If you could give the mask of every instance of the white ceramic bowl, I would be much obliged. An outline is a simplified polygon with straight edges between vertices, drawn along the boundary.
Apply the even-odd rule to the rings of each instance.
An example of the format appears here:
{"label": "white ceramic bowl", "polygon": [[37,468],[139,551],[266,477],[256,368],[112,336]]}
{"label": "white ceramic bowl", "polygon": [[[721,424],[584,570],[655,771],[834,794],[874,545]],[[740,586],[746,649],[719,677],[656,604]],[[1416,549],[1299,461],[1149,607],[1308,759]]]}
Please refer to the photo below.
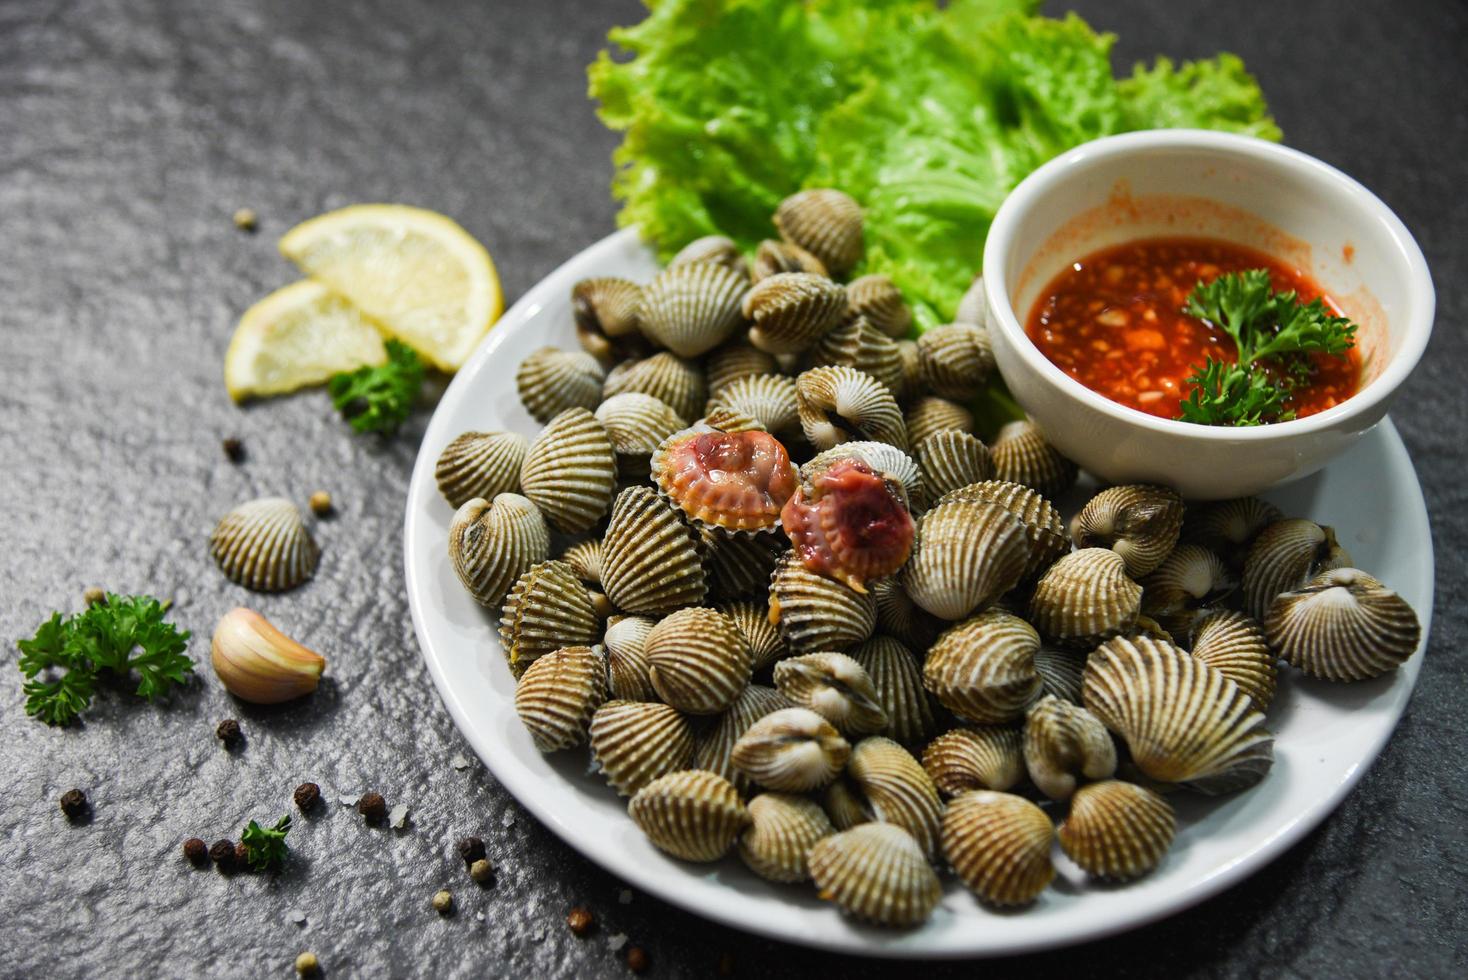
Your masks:
{"label": "white ceramic bowl", "polygon": [[[989,232],[983,256],[983,272],[991,335],[999,367],[1014,396],[1060,451],[1106,482],[1165,482],[1191,498],[1217,499],[1251,494],[1316,471],[1382,419],[1392,397],[1417,363],[1431,332],[1435,298],[1424,256],[1404,225],[1384,203],[1351,177],[1303,153],[1261,140],[1206,131],[1158,130],[1104,138],[1078,147],[1034,171],[1003,203]],[[1258,249],[1306,272],[1359,328],[1364,380],[1359,392],[1336,407],[1303,419],[1250,428],[1211,427],[1163,419],[1120,405],[1085,387],[1048,360],[1025,334],[1024,323],[1043,289],[1064,266],[1097,249],[1152,235],[1221,238]]]}

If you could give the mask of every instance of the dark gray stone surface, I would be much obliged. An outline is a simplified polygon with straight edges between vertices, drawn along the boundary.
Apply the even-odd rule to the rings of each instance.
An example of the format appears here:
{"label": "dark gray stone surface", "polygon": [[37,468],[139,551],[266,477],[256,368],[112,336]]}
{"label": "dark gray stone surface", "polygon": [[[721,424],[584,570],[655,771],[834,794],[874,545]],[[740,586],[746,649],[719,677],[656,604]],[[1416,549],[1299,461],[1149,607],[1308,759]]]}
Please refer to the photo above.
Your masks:
{"label": "dark gray stone surface", "polygon": [[[56,608],[77,609],[85,586],[171,596],[206,675],[164,708],[105,693],[80,729],[54,730],[24,717],[16,673],[0,674],[0,976],[287,976],[296,952],[314,949],[333,976],[618,975],[625,970],[606,940],[623,932],[650,951],[656,976],[709,976],[727,951],[741,976],[901,976],[911,968],[836,958],[754,939],[638,895],[621,904],[621,886],[531,819],[476,762],[456,770],[452,757],[471,754],[438,701],[416,647],[401,584],[401,522],[406,483],[427,410],[392,442],[352,437],[318,392],[238,410],[224,396],[219,365],[236,316],[257,296],[294,278],[272,243],[294,221],[349,201],[416,202],[458,216],[496,255],[510,299],[612,226],[608,135],[586,102],[583,70],[610,25],[639,17],[634,3],[234,0],[8,0],[0,8],[0,634],[7,646]],[[1439,288],[1438,334],[1394,414],[1418,467],[1433,518],[1439,573],[1431,649],[1409,711],[1385,753],[1338,812],[1272,866],[1220,897],[1163,923],[1083,948],[978,967],[999,974],[1182,976],[1445,976],[1465,970],[1464,609],[1465,346],[1468,117],[1468,12],[1462,3],[1392,0],[1302,3],[1093,1],[1076,4],[1095,25],[1119,32],[1118,65],[1159,52],[1183,57],[1233,49],[1258,73],[1289,142],[1357,175],[1400,213],[1426,250]],[[205,536],[230,504],[267,491],[302,499],[319,487],[334,493],[340,513],[316,526],[325,556],[312,584],[284,597],[254,597],[226,583],[207,559]],[[232,705],[203,664],[214,620],[246,602],[331,658],[328,679],[314,699],[271,711]],[[190,870],[178,853],[183,838],[235,836],[246,819],[278,817],[300,780],[319,781],[329,802],[292,831],[293,859],[278,878]],[[373,788],[411,809],[405,830],[371,829],[337,799]],[[500,873],[488,889],[471,884],[452,848],[455,837],[482,834]],[[96,809],[90,825],[68,827],[55,801],[70,786],[85,787]],[[573,939],[562,922],[572,904],[588,905],[600,923],[591,938]],[[211,734],[225,716],[240,716],[248,741],[231,754]],[[260,212],[259,235],[237,233],[229,217],[241,205]],[[458,914],[442,920],[427,904],[441,886],[455,891]],[[243,437],[249,459],[232,467],[218,447],[224,435]],[[932,967],[931,976],[971,976],[975,966]]]}

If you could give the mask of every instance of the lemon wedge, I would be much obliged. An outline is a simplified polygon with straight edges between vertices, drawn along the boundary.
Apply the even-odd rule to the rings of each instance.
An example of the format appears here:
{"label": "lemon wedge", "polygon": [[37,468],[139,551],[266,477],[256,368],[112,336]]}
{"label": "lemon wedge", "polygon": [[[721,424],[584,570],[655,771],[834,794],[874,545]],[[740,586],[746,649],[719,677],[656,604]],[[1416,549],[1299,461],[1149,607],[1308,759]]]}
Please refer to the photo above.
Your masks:
{"label": "lemon wedge", "polygon": [[225,385],[234,401],[280,394],[326,382],[332,375],[367,365],[381,365],[387,358],[382,332],[354,306],[318,282],[305,279],[277,290],[250,307],[240,319],[225,357]]}
{"label": "lemon wedge", "polygon": [[501,285],[492,260],[485,248],[453,220],[431,211],[402,205],[355,205],[309,219],[287,232],[279,242],[280,251],[310,277],[350,301],[387,332],[411,346],[431,364],[450,373],[463,364],[503,309]]}

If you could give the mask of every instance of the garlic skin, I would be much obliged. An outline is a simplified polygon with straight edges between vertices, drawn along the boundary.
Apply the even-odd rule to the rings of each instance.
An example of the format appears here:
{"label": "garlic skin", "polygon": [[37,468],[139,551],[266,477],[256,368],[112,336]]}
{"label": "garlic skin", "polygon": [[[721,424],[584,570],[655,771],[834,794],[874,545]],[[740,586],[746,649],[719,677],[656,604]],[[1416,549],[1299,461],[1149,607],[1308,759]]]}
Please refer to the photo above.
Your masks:
{"label": "garlic skin", "polygon": [[315,691],[326,665],[324,658],[288,637],[257,612],[240,606],[225,614],[216,626],[211,642],[211,660],[215,671],[224,687],[233,695],[245,701],[258,704],[273,704],[290,700]]}

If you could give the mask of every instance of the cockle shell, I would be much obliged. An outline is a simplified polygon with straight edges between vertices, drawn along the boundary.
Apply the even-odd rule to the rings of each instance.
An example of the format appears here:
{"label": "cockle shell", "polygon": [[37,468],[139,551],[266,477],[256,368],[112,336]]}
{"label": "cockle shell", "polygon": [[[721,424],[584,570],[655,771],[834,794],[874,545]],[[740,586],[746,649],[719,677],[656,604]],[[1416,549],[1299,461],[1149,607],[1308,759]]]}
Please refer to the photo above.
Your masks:
{"label": "cockle shell", "polygon": [[1046,795],[1055,800],[1067,799],[1075,792],[1079,775],[1093,781],[1110,777],[1116,770],[1117,758],[1114,744],[1104,725],[1086,708],[1052,696],[1045,696],[1029,709],[1025,719],[1023,748],[1026,767],[1032,781]]}
{"label": "cockle shell", "polygon": [[867,639],[875,628],[876,610],[874,598],[869,594],[859,593],[846,584],[808,570],[794,556],[793,552],[785,552],[772,575],[769,596],[769,616],[788,647],[798,653],[848,648]]}
{"label": "cockle shell", "polygon": [[933,615],[955,621],[981,609],[1018,584],[1030,561],[1030,546],[1023,523],[1004,507],[985,501],[954,500],[931,507],[919,520],[911,556],[902,574],[902,585],[914,602]]}
{"label": "cockle shell", "polygon": [[982,276],[975,276],[971,283],[961,298],[954,316],[955,322],[971,324],[985,328],[988,323],[988,306]]}
{"label": "cockle shell", "polygon": [[1208,614],[1198,621],[1192,635],[1191,654],[1235,681],[1254,702],[1261,712],[1267,709],[1275,694],[1277,679],[1276,655],[1267,642],[1262,626],[1245,614],[1230,610],[1219,610]]}
{"label": "cockle shell", "polygon": [[529,665],[516,686],[514,702],[517,713],[531,735],[538,751],[549,753],[584,743],[592,716],[607,696],[606,668],[601,659],[589,646],[565,647],[544,655]]}
{"label": "cockle shell", "polygon": [[773,529],[778,522],[782,508],[796,489],[796,472],[783,445],[767,432],[756,430],[728,432],[700,431],[696,428],[673,434],[660,445],[651,460],[651,477],[663,494],[696,523],[728,531],[756,532]]}
{"label": "cockle shell", "polygon": [[1127,485],[1107,488],[1094,496],[1078,514],[1072,529],[1072,536],[1078,548],[1109,547],[1124,558],[1128,576],[1140,578],[1154,571],[1172,551],[1178,540],[1184,515],[1183,499],[1171,488],[1152,485]]}
{"label": "cockle shell", "polygon": [[642,291],[640,286],[629,280],[613,277],[598,277],[579,281],[571,291],[571,303],[577,336],[583,350],[595,357],[602,365],[609,366],[617,360],[645,350],[646,346],[639,332]]}
{"label": "cockle shell", "polygon": [[559,558],[570,566],[582,582],[591,585],[599,585],[601,576],[602,544],[600,540],[593,538],[578,542],[566,548]]}
{"label": "cockle shell", "polygon": [[595,417],[604,427],[615,449],[619,473],[641,479],[647,476],[649,458],[662,442],[674,433],[687,428],[688,423],[658,398],[638,392],[625,392],[606,399],[595,410]]}
{"label": "cockle shell", "polygon": [[895,741],[881,736],[863,738],[853,749],[845,772],[846,780],[861,802],[862,808],[874,820],[899,826],[907,830],[928,854],[936,853],[943,806],[936,785],[917,759]]}
{"label": "cockle shell", "polygon": [[778,207],[773,219],[782,239],[799,246],[818,258],[834,277],[841,278],[860,261],[863,251],[862,212],[856,201],[839,190],[821,188],[804,190],[785,198]]}
{"label": "cockle shell", "polygon": [[993,479],[994,466],[988,449],[981,440],[969,433],[956,430],[949,430],[933,434],[916,447],[915,453],[920,466],[924,483],[934,499],[961,488]]}
{"label": "cockle shell", "polygon": [[[897,343],[900,366],[900,380],[896,394],[899,399],[904,401],[915,396],[921,389],[921,358],[915,341],[900,338]],[[910,440],[914,446],[921,441],[915,437],[919,427],[914,424],[915,420],[911,412],[907,412],[904,419],[908,426]],[[968,428],[972,429],[972,417],[970,413]]]}
{"label": "cockle shell", "polygon": [[629,613],[659,616],[703,601],[708,590],[696,532],[688,526],[680,513],[648,486],[624,489],[615,500],[603,542],[602,588],[617,608]]}
{"label": "cockle shell", "polygon": [[640,616],[623,616],[615,619],[606,629],[602,642],[607,654],[607,672],[610,697],[630,701],[655,701],[659,699],[650,677],[650,667],[646,651],[646,638],[657,622],[652,618]]}
{"label": "cockle shell", "polygon": [[760,877],[777,882],[798,882],[810,879],[806,853],[816,842],[837,832],[819,805],[804,797],[787,793],[769,792],[754,797],[747,805],[750,824],[738,840],[738,851],[743,862]]}
{"label": "cockle shell", "polygon": [[795,704],[811,709],[826,718],[844,734],[859,734],[880,731],[886,726],[888,719],[869,675],[856,660],[844,654],[825,652],[807,654],[778,661],[774,667],[774,681],[779,691]]}
{"label": "cockle shell", "polygon": [[1140,580],[1143,589],[1141,612],[1154,620],[1172,635],[1185,636],[1191,632],[1195,623],[1237,589],[1238,579],[1219,557],[1206,548],[1198,545],[1183,544],[1176,547],[1153,572]]}
{"label": "cockle shell", "polygon": [[912,314],[899,289],[887,275],[871,274],[859,277],[847,284],[848,317],[863,317],[874,327],[886,336],[894,339],[906,337],[912,326]]}
{"label": "cockle shell", "polygon": [[1374,578],[1355,568],[1335,568],[1318,574],[1305,585],[1275,597],[1264,622],[1269,645],[1285,661],[1310,676],[1336,681],[1363,680],[1393,671],[1413,655],[1421,638],[1421,625],[1415,612],[1405,600]]}
{"label": "cockle shell", "polygon": [[1256,535],[1245,560],[1242,576],[1244,611],[1262,622],[1275,597],[1286,591],[1297,589],[1323,571],[1350,566],[1352,560],[1347,550],[1337,542],[1333,528],[1302,519],[1286,519],[1268,525]]}
{"label": "cockle shell", "polygon": [[573,408],[592,409],[599,403],[604,376],[603,368],[593,355],[580,351],[566,351],[549,346],[536,349],[520,363],[515,376],[520,399],[527,412],[539,422],[546,423],[565,410]]}
{"label": "cockle shell", "polygon": [[695,358],[720,345],[743,326],[741,302],[748,285],[747,277],[723,264],[705,262],[690,262],[668,266],[644,288],[640,310],[641,330],[651,341],[681,357]]}
{"label": "cockle shell", "polygon": [[940,432],[955,431],[972,433],[974,429],[974,417],[966,407],[955,402],[932,395],[924,395],[911,400],[907,406],[904,419],[911,445],[920,445],[933,435]]}
{"label": "cockle shell", "polygon": [[1127,630],[1137,621],[1143,588],[1127,576],[1123,557],[1106,548],[1087,548],[1061,556],[1038,581],[1030,602],[1030,619],[1043,635],[1061,642],[1088,645]]}
{"label": "cockle shell", "polygon": [[767,432],[782,433],[798,429],[799,423],[794,379],[781,374],[768,373],[745,376],[731,381],[711,396],[705,411],[723,410],[743,413],[759,421]]}
{"label": "cockle shell", "polygon": [[890,390],[870,375],[849,366],[812,367],[797,378],[797,405],[801,425],[807,439],[818,449],[827,449],[844,442],[866,440],[885,442],[905,451],[908,446],[908,436],[901,412]]}
{"label": "cockle shell", "polygon": [[693,733],[686,718],[674,708],[664,704],[613,700],[597,708],[589,728],[589,740],[593,757],[610,784],[619,795],[630,796],[662,775],[687,768],[691,761],[694,749]]}
{"label": "cockle shell", "polygon": [[559,531],[575,533],[587,530],[605,514],[614,494],[616,483],[616,456],[613,444],[604,426],[586,408],[569,408],[552,419],[530,446],[520,472],[521,492],[539,508],[547,521]]}
{"label": "cockle shell", "polygon": [[1185,517],[1181,537],[1182,541],[1201,545],[1213,551],[1236,569],[1241,568],[1249,547],[1258,533],[1270,524],[1284,519],[1284,514],[1273,504],[1256,497],[1247,497],[1201,505]]}
{"label": "cockle shell", "polygon": [[849,319],[828,331],[812,348],[810,362],[812,366],[848,366],[867,373],[882,383],[896,397],[902,385],[902,358],[896,342],[861,316]]}
{"label": "cockle shell", "polygon": [[926,741],[936,729],[936,722],[928,694],[923,685],[921,668],[918,658],[898,640],[885,636],[877,636],[854,649],[850,655],[866,672],[871,679],[879,703],[888,717],[887,724],[879,733],[905,744],[920,744]]}
{"label": "cockle shell", "polygon": [[930,328],[917,338],[923,380],[928,390],[941,397],[961,402],[970,400],[980,392],[995,369],[995,360],[987,330],[970,324],[956,323]]}
{"label": "cockle shell", "polygon": [[462,585],[478,603],[498,609],[515,581],[533,565],[548,558],[550,543],[549,531],[537,507],[520,494],[503,493],[496,496],[492,504],[481,498],[472,499],[460,507],[450,522],[448,548],[450,560]]}
{"label": "cockle shell", "polygon": [[844,458],[816,471],[786,502],[779,519],[796,555],[807,568],[840,580],[860,592],[866,592],[865,581],[895,574],[908,559],[915,528],[906,504],[906,495],[899,484],[858,459]]}
{"label": "cockle shell", "polygon": [[825,278],[830,278],[824,263],[807,251],[788,242],[766,239],[758,245],[751,266],[751,281],[756,284],[771,276],[782,273],[806,273]]}
{"label": "cockle shell", "polygon": [[645,648],[652,684],[663,701],[689,714],[706,715],[719,713],[731,704],[748,683],[751,672],[751,653],[732,620],[715,610],[701,607],[689,607],[673,613],[661,620],[646,637]]}
{"label": "cockle shell", "polygon": [[1032,422],[1022,420],[1008,423],[1002,427],[990,447],[998,479],[1028,485],[1051,499],[1057,497],[1074,484],[1078,473],[1076,465],[1061,455],[1044,437]]}
{"label": "cockle shell", "polygon": [[1161,782],[1181,783],[1211,795],[1244,789],[1261,779],[1272,764],[1273,736],[1264,728],[1264,717],[1247,694],[1227,676],[1172,644],[1148,637],[1117,638],[1107,641],[1090,654],[1083,674],[1083,704],[1129,746],[1133,762],[1144,775]]}
{"label": "cockle shell", "polygon": [[543,561],[532,566],[516,580],[505,599],[499,623],[499,634],[507,661],[512,671],[518,676],[536,659],[555,650],[572,646],[590,646],[600,637],[601,622],[588,591],[568,564],[558,561]]}
{"label": "cockle shell", "polygon": [[997,724],[1019,719],[1042,683],[1033,662],[1040,645],[1039,636],[1028,623],[1016,616],[998,609],[984,612],[947,629],[929,651],[923,670],[924,685],[946,708],[967,719],[984,724]]}
{"label": "cockle shell", "polygon": [[734,786],[721,776],[701,770],[680,770],[663,775],[640,788],[628,803],[628,815],[656,847],[682,860],[697,862],[715,862],[730,849],[749,820],[749,815]]}
{"label": "cockle shell", "polygon": [[601,398],[608,398],[626,392],[642,393],[655,397],[670,407],[679,417],[696,418],[706,401],[707,392],[704,373],[697,363],[679,357],[668,351],[661,351],[644,359],[624,361],[608,372],[601,390]]}
{"label": "cockle shell", "polygon": [[734,767],[732,759],[733,749],[739,738],[758,720],[776,711],[793,706],[790,702],[773,687],[751,684],[744,688],[729,707],[717,716],[712,726],[695,736],[695,764],[698,768],[713,772],[729,780],[742,792],[748,792],[754,786],[750,778]]}
{"label": "cockle shell", "polygon": [[313,575],[319,560],[320,549],[304,525],[299,508],[288,499],[277,497],[266,497],[244,503],[230,511],[219,522],[209,538],[211,555],[227,578],[239,585],[258,592],[276,592],[291,589],[303,583]]}
{"label": "cockle shell", "polygon": [[695,262],[709,262],[721,265],[747,279],[748,273],[747,265],[736,243],[725,235],[712,234],[694,240],[679,250],[669,262],[670,267]]}
{"label": "cockle shell", "polygon": [[733,745],[730,758],[735,769],[765,788],[790,792],[807,792],[830,783],[845,766],[850,756],[850,745],[829,721],[814,711],[801,707],[790,707],[765,714],[746,728]]}
{"label": "cockle shell", "polygon": [[1021,484],[999,480],[989,480],[962,487],[947,494],[940,502],[947,500],[983,500],[1000,505],[1018,518],[1024,526],[1031,553],[1021,580],[1030,582],[1071,549],[1071,541],[1057,510],[1041,493]]}
{"label": "cockle shell", "polygon": [[908,595],[896,575],[870,583],[870,592],[875,598],[877,606],[877,632],[893,637],[913,650],[926,651],[947,623],[934,617],[917,606]]}
{"label": "cockle shell", "polygon": [[[699,531],[705,554],[705,567],[711,595],[722,600],[752,597],[759,597],[762,610],[772,574],[788,543],[778,529],[764,533],[725,534],[706,527]],[[767,617],[767,611],[760,614]]]}
{"label": "cockle shell", "polygon": [[910,927],[925,921],[941,898],[942,886],[919,843],[903,828],[886,823],[865,823],[817,841],[808,851],[808,867],[822,898],[832,901],[847,915],[885,926]]}
{"label": "cockle shell", "polygon": [[500,493],[520,491],[519,473],[530,443],[518,433],[498,431],[478,432],[470,431],[462,434],[449,443],[441,453],[435,467],[435,479],[440,492],[455,509],[476,497],[490,499]]}
{"label": "cockle shell", "polygon": [[755,348],[744,339],[725,344],[707,355],[704,360],[708,397],[710,404],[729,385],[740,378],[779,373],[779,367],[773,355]]}
{"label": "cockle shell", "polygon": [[1025,773],[1021,730],[1013,727],[989,726],[972,726],[953,729],[930,742],[923,752],[922,765],[942,794],[951,797],[973,789],[1006,790],[1018,783]]}
{"label": "cockle shell", "polygon": [[822,795],[822,805],[829,818],[838,830],[847,830],[861,824],[870,822],[872,818],[851,783],[844,779],[837,779],[830,784]]}
{"label": "cockle shell", "polygon": [[800,467],[801,480],[808,482],[840,459],[858,459],[876,472],[897,481],[905,494],[907,507],[915,513],[919,513],[926,507],[929,497],[918,463],[906,452],[888,443],[872,441],[848,441],[820,452]]}
{"label": "cockle shell", "polygon": [[1081,704],[1082,679],[1084,660],[1076,656],[1074,652],[1042,646],[1035,656],[1035,667],[1041,678],[1040,696],[1050,695],[1075,704]]}
{"label": "cockle shell", "polygon": [[1071,800],[1069,815],[1056,831],[1062,850],[1083,870],[1095,877],[1116,881],[1131,880],[1147,874],[1159,864],[1176,836],[1176,817],[1172,806],[1164,797],[1144,787],[1118,780],[1108,780],[1081,787]]}
{"label": "cockle shell", "polygon": [[750,650],[753,670],[759,671],[785,656],[790,652],[785,646],[773,624],[769,620],[767,603],[763,601],[739,600],[720,604],[716,608],[731,621]]}
{"label": "cockle shell", "polygon": [[1034,901],[1056,875],[1050,856],[1054,833],[1050,818],[1036,804],[1016,795],[986,790],[973,790],[957,796],[948,805],[942,820],[942,846],[944,855],[968,888],[987,904],[1001,907],[1022,906]]}
{"label": "cockle shell", "polygon": [[743,297],[743,316],[754,323],[749,332],[749,341],[754,347],[774,355],[799,354],[809,349],[822,337],[839,323],[845,311],[846,299],[844,287],[824,277],[804,272],[781,272],[760,279]]}

